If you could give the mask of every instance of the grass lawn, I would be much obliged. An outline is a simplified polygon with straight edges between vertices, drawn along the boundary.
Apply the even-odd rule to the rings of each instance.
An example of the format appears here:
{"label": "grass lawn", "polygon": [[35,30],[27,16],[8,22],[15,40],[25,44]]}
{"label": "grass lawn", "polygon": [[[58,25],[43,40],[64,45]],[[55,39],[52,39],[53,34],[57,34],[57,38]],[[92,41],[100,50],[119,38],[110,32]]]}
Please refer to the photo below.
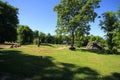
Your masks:
{"label": "grass lawn", "polygon": [[25,45],[27,46],[23,46],[20,48],[14,48],[8,49],[10,48],[4,49],[0,49],[0,80],[2,80],[4,77],[4,80],[120,80],[120,55],[111,55],[99,54],[96,52],[86,51],[78,48],[74,51],[72,51],[68,50],[68,47],[61,45],[43,45],[39,47],[38,47],[35,45]]}

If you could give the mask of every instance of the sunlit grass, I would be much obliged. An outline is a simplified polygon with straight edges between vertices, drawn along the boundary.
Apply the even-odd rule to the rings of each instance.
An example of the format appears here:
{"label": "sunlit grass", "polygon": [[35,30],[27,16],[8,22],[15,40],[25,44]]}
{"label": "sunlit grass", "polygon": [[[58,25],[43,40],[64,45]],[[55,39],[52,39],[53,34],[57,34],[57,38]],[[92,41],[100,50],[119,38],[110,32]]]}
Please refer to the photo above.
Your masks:
{"label": "sunlit grass", "polygon": [[[38,47],[35,45],[25,45],[20,48],[6,49],[2,49],[2,51],[10,51],[14,50],[16,51],[20,51],[23,56],[23,60],[25,60],[29,61],[27,62],[21,61],[26,64],[22,65],[24,64],[20,63],[22,66],[19,66],[19,68],[24,69],[24,67],[26,67],[27,64],[28,69],[30,65],[30,67],[31,68],[29,69],[34,68],[38,69],[38,75],[37,73],[33,76],[42,75],[41,69],[47,73],[42,73],[48,76],[48,78],[53,77],[54,77],[54,74],[51,76],[52,73],[55,73],[59,75],[56,75],[56,78],[59,78],[57,79],[52,79],[55,80],[60,80],[58,79],[66,80],[66,79],[71,80],[87,79],[90,78],[90,80],[97,80],[97,78],[102,76],[103,79],[116,79],[120,77],[120,55],[112,55],[100,54],[93,52],[89,51],[85,51],[79,48],[76,48],[78,49],[74,51],[70,51],[65,45],[43,45],[39,47]],[[24,55],[36,56],[36,58],[41,57],[42,57],[42,61],[42,63],[40,60],[40,64],[37,63],[39,63],[39,59],[37,60],[33,59],[32,58],[32,57],[27,60],[27,59],[29,57],[24,57]],[[60,75],[64,75],[63,74],[65,75],[66,73],[68,77],[72,77],[69,75],[73,75],[72,78],[65,78]],[[48,58],[46,57],[50,57],[53,59],[51,59],[46,62],[46,60],[43,60],[44,58]],[[116,73],[117,75],[117,77],[116,77],[112,74]],[[1,59],[0,62],[1,63],[5,62]],[[26,76],[26,73],[22,72],[21,71],[21,75],[24,73]],[[10,71],[8,70],[9,74],[11,72],[12,74],[12,70]],[[28,73],[31,75],[34,73],[32,72]],[[31,62],[28,62],[32,60],[29,59],[31,59],[33,60],[32,64]],[[46,70],[51,72],[51,75],[49,72],[46,72],[47,71]],[[19,63],[15,64],[13,65],[18,65]],[[16,57],[18,57],[18,59],[20,59],[17,55]],[[36,67],[40,67],[42,68],[36,68]],[[25,70],[27,73],[27,68]],[[36,64],[38,65],[36,65],[34,66],[34,64]],[[45,65],[42,67],[41,67],[42,65]],[[69,73],[71,74],[67,74],[67,73],[71,72]],[[14,58],[15,59],[17,60],[17,58]],[[13,53],[12,51],[11,55]],[[35,62],[34,61],[34,60],[37,61]],[[51,64],[52,66],[52,67],[50,66]],[[6,66],[8,65],[3,65]],[[45,79],[48,80],[50,79]],[[33,65],[33,61],[34,63]],[[45,67],[45,71],[44,68]],[[12,69],[14,69],[13,67]],[[12,62],[11,63],[12,65]],[[64,71],[65,70],[67,71]]]}

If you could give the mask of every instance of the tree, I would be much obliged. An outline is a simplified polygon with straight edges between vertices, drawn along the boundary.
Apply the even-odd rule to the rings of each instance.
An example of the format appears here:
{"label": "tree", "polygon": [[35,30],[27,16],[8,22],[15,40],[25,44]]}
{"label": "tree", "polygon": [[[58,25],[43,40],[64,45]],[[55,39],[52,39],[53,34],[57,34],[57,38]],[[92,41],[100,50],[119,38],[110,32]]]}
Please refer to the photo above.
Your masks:
{"label": "tree", "polygon": [[20,42],[22,44],[26,44],[34,42],[33,41],[33,32],[28,26],[24,25],[18,25],[17,31],[18,35],[17,39],[18,37],[18,42]]}
{"label": "tree", "polygon": [[116,39],[116,30],[118,26],[116,23],[118,20],[118,19],[115,13],[111,12],[106,12],[102,14],[103,18],[104,19],[100,21],[101,30],[102,28],[106,34],[107,39],[108,51],[107,53],[112,54],[117,52],[117,47],[116,49],[117,44]]}
{"label": "tree", "polygon": [[39,34],[41,42],[44,43],[45,43],[46,34],[42,32],[39,33]]}
{"label": "tree", "polygon": [[34,44],[38,44],[39,32],[40,31],[36,30],[34,31],[33,32],[33,42]]}
{"label": "tree", "polygon": [[88,44],[83,42],[85,41],[86,43],[87,39],[86,41],[85,38],[88,39],[85,37],[89,35],[90,25],[88,24],[85,25],[82,25],[82,27],[77,29],[76,33],[75,34],[75,43],[77,47],[80,47],[84,45],[84,46]]}
{"label": "tree", "polygon": [[120,48],[120,19],[118,22],[118,28],[116,30],[116,37],[117,41],[116,44],[117,42],[117,47]]}
{"label": "tree", "polygon": [[18,22],[18,18],[17,13],[18,15],[18,9],[17,8],[12,6],[5,2],[3,2],[0,0],[0,43],[4,43],[6,41],[16,41],[17,37],[17,32],[16,31]]}
{"label": "tree", "polygon": [[95,21],[94,20],[97,15],[95,11],[94,13],[94,9],[99,7],[98,3],[102,0],[61,0],[60,4],[59,4],[54,7],[54,11],[56,11],[58,17],[57,22],[57,33],[70,33],[71,35],[71,45],[70,49],[75,49],[74,46],[74,37],[75,33],[79,33],[81,30],[81,34],[82,32],[83,34],[87,32],[88,31],[90,26],[89,27],[89,22]]}
{"label": "tree", "polygon": [[46,36],[46,43],[53,43],[53,38],[49,32]]}
{"label": "tree", "polygon": [[37,30],[33,31],[33,36],[34,38],[38,38],[39,36],[39,32],[40,31]]}
{"label": "tree", "polygon": [[117,33],[117,41],[119,49],[120,47],[120,5],[117,12],[118,22],[117,20],[117,25],[118,25],[116,33]]}
{"label": "tree", "polygon": [[54,43],[57,44],[61,44],[62,42],[62,36],[60,35],[54,35]]}

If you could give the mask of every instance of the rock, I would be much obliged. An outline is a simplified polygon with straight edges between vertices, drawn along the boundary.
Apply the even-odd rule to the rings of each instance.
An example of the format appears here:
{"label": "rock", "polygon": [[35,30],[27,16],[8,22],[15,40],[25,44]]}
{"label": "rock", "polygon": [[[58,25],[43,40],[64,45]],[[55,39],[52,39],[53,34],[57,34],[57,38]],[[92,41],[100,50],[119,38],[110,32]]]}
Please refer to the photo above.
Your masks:
{"label": "rock", "polygon": [[9,47],[11,48],[15,48],[20,47],[22,46],[18,43],[17,44],[13,44]]}
{"label": "rock", "polygon": [[104,49],[101,45],[96,42],[92,42],[88,43],[88,44],[85,49],[89,49],[98,50],[103,50]]}

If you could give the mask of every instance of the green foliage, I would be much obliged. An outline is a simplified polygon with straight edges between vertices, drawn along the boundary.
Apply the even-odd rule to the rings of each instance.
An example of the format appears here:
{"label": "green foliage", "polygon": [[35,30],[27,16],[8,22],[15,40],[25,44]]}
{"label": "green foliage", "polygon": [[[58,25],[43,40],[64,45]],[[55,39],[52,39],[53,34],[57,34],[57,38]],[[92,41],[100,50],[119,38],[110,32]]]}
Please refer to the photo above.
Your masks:
{"label": "green foliage", "polygon": [[39,36],[39,32],[40,31],[36,30],[34,31],[33,32],[33,38],[38,38]]}
{"label": "green foliage", "polygon": [[70,41],[70,36],[68,35],[51,35],[50,33],[46,34],[42,32],[38,33],[40,32],[38,30],[34,30],[36,31],[33,31],[33,43],[36,44],[38,43],[38,37],[40,37],[41,43],[48,43],[57,44],[61,44],[65,41],[67,40]]}
{"label": "green foliage", "polygon": [[120,19],[118,22],[118,27],[116,31],[116,35],[117,45],[120,49]]}
{"label": "green foliage", "polygon": [[53,43],[53,38],[49,32],[46,36],[46,43]]}
{"label": "green foliage", "polygon": [[37,30],[33,31],[33,44],[36,44],[37,46],[38,42],[39,32],[40,31]]}
{"label": "green foliage", "polygon": [[98,3],[102,0],[61,0],[60,3],[61,4],[59,4],[54,7],[54,11],[56,11],[58,18],[57,23],[57,27],[56,31],[58,34],[63,33],[70,33],[71,35],[71,47],[75,46],[74,45],[74,36],[75,32],[77,34],[79,33],[83,35],[83,34],[87,33],[90,29],[89,22],[95,21],[94,20],[97,15],[97,14],[95,11],[94,13],[94,9],[99,7]]}
{"label": "green foliage", "polygon": [[33,41],[33,33],[31,29],[27,26],[23,25],[18,25],[17,32],[18,33],[17,40],[19,43],[24,44],[32,43]]}
{"label": "green foliage", "polygon": [[41,42],[44,43],[45,43],[46,35],[45,33],[41,32],[39,34]]}
{"label": "green foliage", "polygon": [[76,37],[75,35],[75,46],[80,47],[82,46],[84,37],[82,36],[78,37],[80,36]]}
{"label": "green foliage", "polygon": [[117,41],[117,45],[120,49],[120,5],[119,8],[117,12],[118,20],[116,24],[118,25],[116,32],[116,34],[117,38],[116,36]]}
{"label": "green foliage", "polygon": [[116,37],[116,33],[118,26],[116,23],[117,23],[118,19],[116,15],[114,14],[116,13],[110,12],[105,12],[103,15],[103,20],[100,21],[100,22],[101,29],[105,30],[103,31],[106,32],[107,40],[108,51],[110,55],[111,54],[116,53],[117,49],[117,42]]}
{"label": "green foliage", "polygon": [[38,45],[38,38],[34,38],[33,40],[33,44]]}
{"label": "green foliage", "polygon": [[70,40],[70,35],[54,35],[54,40],[56,44],[62,44],[67,41],[68,41],[69,44]]}
{"label": "green foliage", "polygon": [[99,36],[95,36],[91,35],[90,37],[89,35],[89,42],[94,42],[92,41],[96,42],[105,47],[106,46],[106,42],[104,38],[103,40],[103,38]]}
{"label": "green foliage", "polygon": [[16,31],[18,22],[18,18],[17,13],[18,15],[18,9],[17,8],[12,6],[5,2],[3,2],[0,0],[0,43],[4,43],[6,41],[11,42],[9,41],[13,42],[11,41],[16,41],[17,37],[17,32]]}
{"label": "green foliage", "polygon": [[61,35],[54,35],[54,43],[57,44],[61,44],[63,42],[62,37]]}
{"label": "green foliage", "polygon": [[106,45],[105,39],[103,39],[103,38],[99,36],[95,36],[91,35],[92,36],[81,36],[80,38],[76,37],[78,38],[75,38],[75,45],[78,47],[86,46],[89,42],[94,42],[92,41],[99,43],[100,45],[105,47]]}

